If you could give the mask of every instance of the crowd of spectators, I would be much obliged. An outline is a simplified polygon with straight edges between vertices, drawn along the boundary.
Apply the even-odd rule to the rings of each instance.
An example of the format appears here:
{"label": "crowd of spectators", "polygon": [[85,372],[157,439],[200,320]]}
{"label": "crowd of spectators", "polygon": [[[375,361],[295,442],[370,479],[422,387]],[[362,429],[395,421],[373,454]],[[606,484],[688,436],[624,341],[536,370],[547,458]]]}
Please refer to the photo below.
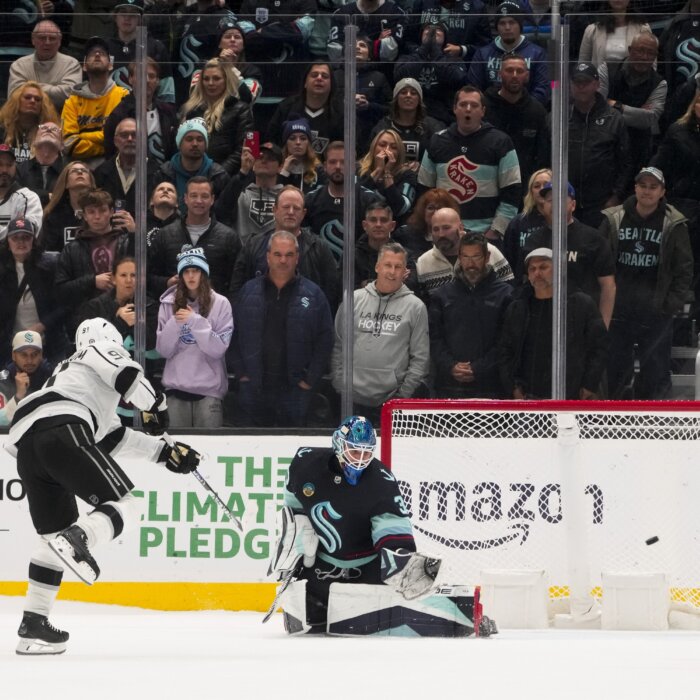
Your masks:
{"label": "crowd of spectators", "polygon": [[[393,397],[545,399],[550,396],[554,235],[564,238],[567,250],[567,399],[663,399],[671,392],[671,351],[680,318],[698,319],[694,296],[700,289],[700,0],[608,0],[562,2],[571,37],[566,231],[553,227],[551,132],[552,21],[550,0],[194,0],[115,0],[101,34],[83,38],[73,31],[73,4],[56,0],[19,13],[1,2],[0,145],[0,367],[8,367],[0,411],[34,389],[49,367],[72,353],[73,331],[83,319],[99,314],[115,323],[130,350],[134,345],[137,236],[147,239],[146,298],[147,370],[170,396],[175,425],[184,427],[301,426],[321,420],[337,423],[337,391],[344,386],[343,219],[345,178],[355,179],[355,232],[353,396],[356,410],[376,419],[382,403]],[[138,89],[145,93],[147,226],[137,231],[136,98]],[[355,85],[356,142],[343,144],[344,88]],[[343,63],[345,28],[356,25],[356,75],[346,75]],[[140,25],[148,27],[146,85],[138,84],[136,43]]]}

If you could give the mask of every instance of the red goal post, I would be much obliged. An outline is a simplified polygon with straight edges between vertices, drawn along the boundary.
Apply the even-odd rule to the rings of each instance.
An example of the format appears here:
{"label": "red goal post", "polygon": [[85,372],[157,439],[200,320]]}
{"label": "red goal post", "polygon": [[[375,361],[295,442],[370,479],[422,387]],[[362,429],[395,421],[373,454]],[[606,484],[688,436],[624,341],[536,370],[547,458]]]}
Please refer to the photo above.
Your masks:
{"label": "red goal post", "polygon": [[394,471],[412,519],[419,549],[443,556],[445,583],[479,584],[479,571],[497,569],[546,571],[552,599],[590,592],[600,595],[602,572],[661,572],[666,575],[673,600],[700,608],[700,402],[601,402],[449,400],[392,400],[383,406],[381,420],[381,460]]}

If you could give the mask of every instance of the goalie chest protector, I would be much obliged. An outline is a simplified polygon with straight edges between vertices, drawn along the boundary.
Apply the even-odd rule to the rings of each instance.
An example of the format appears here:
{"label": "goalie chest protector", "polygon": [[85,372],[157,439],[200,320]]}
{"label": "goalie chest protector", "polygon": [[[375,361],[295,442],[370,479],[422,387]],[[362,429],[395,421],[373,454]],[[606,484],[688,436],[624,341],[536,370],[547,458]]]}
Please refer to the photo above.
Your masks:
{"label": "goalie chest protector", "polygon": [[406,509],[395,476],[378,460],[374,459],[363,472],[357,484],[353,487],[345,480],[334,452],[331,448],[303,448],[299,449],[290,465],[285,502],[296,510],[300,509],[309,517],[320,540],[319,553],[353,564],[355,560],[376,556],[378,550],[383,547],[394,549],[401,547],[415,552],[409,515]]}

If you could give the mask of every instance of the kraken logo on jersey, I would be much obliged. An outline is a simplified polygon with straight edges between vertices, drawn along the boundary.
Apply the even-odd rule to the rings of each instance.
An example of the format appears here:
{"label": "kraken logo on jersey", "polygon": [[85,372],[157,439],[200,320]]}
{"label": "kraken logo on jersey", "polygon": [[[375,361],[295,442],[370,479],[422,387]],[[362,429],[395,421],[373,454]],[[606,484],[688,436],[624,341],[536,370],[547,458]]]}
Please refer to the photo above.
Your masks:
{"label": "kraken logo on jersey", "polygon": [[478,166],[473,163],[464,155],[459,155],[448,162],[446,168],[446,174],[452,186],[447,188],[449,193],[461,204],[468,202],[475,198],[477,194],[478,188],[477,182],[468,173],[477,170]]}
{"label": "kraken logo on jersey", "polygon": [[341,547],[342,543],[342,539],[336,528],[331,524],[330,520],[338,520],[343,517],[333,508],[329,501],[325,501],[315,504],[310,511],[310,517],[320,541],[328,553],[333,553]]}

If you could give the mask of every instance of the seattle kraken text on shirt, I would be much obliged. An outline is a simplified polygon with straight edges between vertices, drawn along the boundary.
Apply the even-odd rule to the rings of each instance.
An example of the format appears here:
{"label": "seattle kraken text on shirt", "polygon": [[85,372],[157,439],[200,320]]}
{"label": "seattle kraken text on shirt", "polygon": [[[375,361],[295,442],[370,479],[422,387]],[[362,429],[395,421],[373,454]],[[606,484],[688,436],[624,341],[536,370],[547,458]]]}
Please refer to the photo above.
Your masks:
{"label": "seattle kraken text on shirt", "polygon": [[[657,266],[659,261],[658,254],[659,246],[663,232],[661,230],[654,228],[632,226],[619,229],[618,234],[619,241],[637,241],[634,247],[634,251],[622,250],[618,256],[618,264],[634,267],[653,267]],[[646,252],[643,241],[653,244],[652,252]]]}

